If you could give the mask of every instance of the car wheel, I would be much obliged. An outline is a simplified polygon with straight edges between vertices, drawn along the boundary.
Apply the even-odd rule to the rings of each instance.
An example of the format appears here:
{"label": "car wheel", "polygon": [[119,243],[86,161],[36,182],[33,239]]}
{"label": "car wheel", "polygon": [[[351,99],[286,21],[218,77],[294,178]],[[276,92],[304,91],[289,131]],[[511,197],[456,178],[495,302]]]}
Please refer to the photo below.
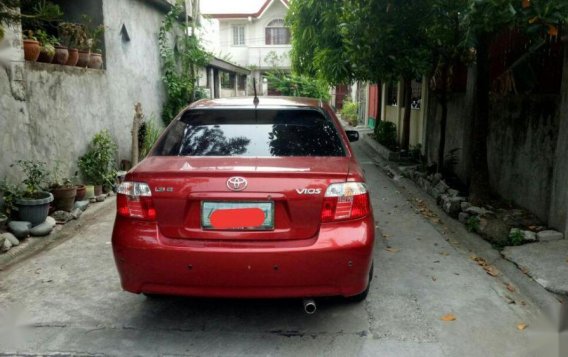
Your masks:
{"label": "car wheel", "polygon": [[365,290],[361,293],[347,298],[349,302],[354,302],[356,303],[364,301],[367,297],[370,289],[372,278],[373,280],[374,263],[373,263],[370,270],[369,275],[369,281],[367,286]]}

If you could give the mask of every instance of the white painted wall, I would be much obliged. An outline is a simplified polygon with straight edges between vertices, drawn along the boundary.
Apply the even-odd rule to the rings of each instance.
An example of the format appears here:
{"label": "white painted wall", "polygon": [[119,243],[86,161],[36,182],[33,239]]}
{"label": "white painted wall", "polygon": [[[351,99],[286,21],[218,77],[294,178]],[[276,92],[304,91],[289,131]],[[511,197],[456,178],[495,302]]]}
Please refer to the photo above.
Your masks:
{"label": "white painted wall", "polygon": [[[291,45],[265,45],[265,28],[273,19],[285,19],[288,9],[281,1],[275,0],[265,11],[260,18],[255,19],[251,18],[247,19],[206,19],[203,21],[202,38],[207,49],[211,51],[218,57],[225,58],[225,55],[229,55],[229,61],[244,67],[253,66],[263,69],[268,69],[272,66],[264,61],[267,55],[272,51],[276,52],[280,56],[285,55],[284,60],[280,62],[278,68],[289,69],[290,67],[289,53],[291,49]],[[245,26],[245,46],[233,45],[233,25],[241,25]]]}

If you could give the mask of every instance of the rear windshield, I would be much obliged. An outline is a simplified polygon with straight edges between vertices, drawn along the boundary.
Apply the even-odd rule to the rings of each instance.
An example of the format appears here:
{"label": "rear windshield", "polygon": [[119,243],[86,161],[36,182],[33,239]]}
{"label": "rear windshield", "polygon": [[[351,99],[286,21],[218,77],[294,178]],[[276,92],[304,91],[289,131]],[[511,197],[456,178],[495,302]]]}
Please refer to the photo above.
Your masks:
{"label": "rear windshield", "polygon": [[189,110],[169,128],[154,150],[153,155],[162,156],[345,156],[345,151],[336,129],[330,120],[317,110],[303,109],[208,109],[204,110]]}

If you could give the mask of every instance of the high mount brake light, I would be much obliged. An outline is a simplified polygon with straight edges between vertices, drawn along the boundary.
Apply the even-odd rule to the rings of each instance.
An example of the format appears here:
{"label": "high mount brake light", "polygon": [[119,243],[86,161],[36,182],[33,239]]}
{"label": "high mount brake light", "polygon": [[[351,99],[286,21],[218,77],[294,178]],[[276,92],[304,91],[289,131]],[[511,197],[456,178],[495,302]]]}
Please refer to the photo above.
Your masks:
{"label": "high mount brake light", "polygon": [[146,220],[156,220],[156,211],[154,207],[150,188],[146,183],[134,182],[122,182],[117,189],[117,213],[121,216]]}
{"label": "high mount brake light", "polygon": [[321,215],[322,222],[332,222],[337,221],[350,220],[364,217],[368,215],[370,211],[369,195],[365,184],[357,182],[346,182],[342,183],[331,184],[327,189],[324,197]]}

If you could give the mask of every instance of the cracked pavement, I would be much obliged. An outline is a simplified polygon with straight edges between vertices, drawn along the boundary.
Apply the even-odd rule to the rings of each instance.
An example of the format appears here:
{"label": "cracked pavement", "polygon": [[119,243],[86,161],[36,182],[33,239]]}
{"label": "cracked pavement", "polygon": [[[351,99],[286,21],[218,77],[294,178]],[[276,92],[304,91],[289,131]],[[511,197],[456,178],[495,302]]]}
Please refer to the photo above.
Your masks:
{"label": "cracked pavement", "polygon": [[[98,220],[72,239],[16,265],[0,274],[0,355],[117,355],[163,356],[220,355],[448,356],[516,356],[531,355],[530,330],[540,311],[516,289],[510,292],[499,278],[491,276],[428,219],[422,216],[396,184],[377,167],[362,144],[356,143],[354,147],[368,180],[377,224],[374,279],[367,301],[359,304],[345,302],[340,298],[318,299],[318,313],[306,316],[300,300],[230,300],[169,297],[150,299],[121,291],[112,255],[110,239],[114,218],[114,210],[102,213]],[[451,312],[456,321],[442,321],[441,317]],[[521,332],[516,326],[521,323],[529,325]]]}

